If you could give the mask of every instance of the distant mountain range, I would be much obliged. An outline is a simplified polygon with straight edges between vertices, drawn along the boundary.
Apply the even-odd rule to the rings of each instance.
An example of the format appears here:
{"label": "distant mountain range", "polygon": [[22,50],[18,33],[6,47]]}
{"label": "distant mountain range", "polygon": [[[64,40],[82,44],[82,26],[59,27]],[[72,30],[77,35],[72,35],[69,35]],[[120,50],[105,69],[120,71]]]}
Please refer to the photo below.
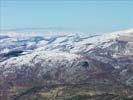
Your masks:
{"label": "distant mountain range", "polygon": [[68,32],[72,31],[72,33],[75,29],[76,31],[76,29],[69,27],[26,27],[24,28],[19,28],[9,29],[11,28],[7,29],[0,29],[0,32],[5,32],[3,33],[8,32],[14,32],[19,33],[26,32],[30,33],[31,32],[43,32],[41,33],[46,32],[44,33],[49,32],[57,32],[61,31]]}
{"label": "distant mountain range", "polygon": [[[0,98],[7,100],[13,99],[20,100],[33,100],[33,98],[37,98],[37,100],[125,100],[129,99],[133,97],[133,29],[121,31],[111,33],[107,33],[100,35],[98,34],[92,35],[80,33],[49,33],[45,34],[39,33],[38,34],[34,33],[28,34],[24,33],[8,32],[0,34],[0,87],[1,89],[0,94],[1,94]],[[74,99],[78,97],[80,99]]]}

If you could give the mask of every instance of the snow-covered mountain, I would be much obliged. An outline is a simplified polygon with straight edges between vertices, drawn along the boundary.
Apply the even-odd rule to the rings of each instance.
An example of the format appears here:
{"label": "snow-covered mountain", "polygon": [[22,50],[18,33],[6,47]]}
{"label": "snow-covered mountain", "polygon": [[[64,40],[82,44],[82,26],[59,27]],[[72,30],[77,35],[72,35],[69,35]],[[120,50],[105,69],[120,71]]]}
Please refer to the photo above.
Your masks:
{"label": "snow-covered mountain", "polygon": [[70,83],[68,84],[86,83],[107,84],[116,86],[129,87],[127,94],[133,95],[132,89],[133,87],[133,29],[121,31],[111,33],[107,33],[100,35],[88,35],[81,33],[45,34],[28,34],[28,35],[24,33],[20,34],[13,32],[1,33],[0,36],[0,87],[3,89],[8,89],[14,86],[25,86],[29,85],[33,86],[37,84],[48,84],[46,83],[53,84],[61,84]]}

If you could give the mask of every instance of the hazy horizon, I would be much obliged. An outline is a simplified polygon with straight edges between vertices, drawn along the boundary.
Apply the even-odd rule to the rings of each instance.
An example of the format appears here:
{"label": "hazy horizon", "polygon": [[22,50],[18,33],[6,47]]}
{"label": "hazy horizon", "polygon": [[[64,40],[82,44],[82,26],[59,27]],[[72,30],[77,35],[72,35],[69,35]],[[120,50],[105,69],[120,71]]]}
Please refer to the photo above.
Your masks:
{"label": "hazy horizon", "polygon": [[1,12],[0,19],[0,30],[11,30],[32,29],[37,29],[55,31],[65,31],[75,32],[96,33],[101,33],[110,32],[129,29],[133,27],[133,12],[132,14],[133,7],[133,3],[131,0],[123,1],[124,0],[116,1],[106,0],[96,1],[98,0],[90,1],[83,1],[79,0],[73,1],[62,0],[62,1],[58,0],[54,1],[50,0],[51,1],[45,0],[40,0],[36,1],[32,0],[27,0],[22,1],[14,0],[11,1],[7,0],[1,0],[0,7],[0,14]]}

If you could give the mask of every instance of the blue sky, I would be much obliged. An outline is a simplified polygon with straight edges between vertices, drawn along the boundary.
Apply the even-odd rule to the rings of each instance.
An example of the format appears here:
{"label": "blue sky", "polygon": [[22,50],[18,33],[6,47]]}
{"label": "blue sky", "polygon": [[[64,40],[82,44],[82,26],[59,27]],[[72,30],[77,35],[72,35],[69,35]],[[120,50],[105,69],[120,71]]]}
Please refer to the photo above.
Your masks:
{"label": "blue sky", "polygon": [[116,0],[118,1],[112,0],[93,0],[83,0],[67,0],[49,0],[51,1],[45,0],[0,0],[0,28],[1,30],[6,29],[10,29],[31,28],[42,28],[50,30],[54,29],[57,30],[83,32],[95,33],[98,32],[108,32],[133,28],[133,1],[129,0]]}

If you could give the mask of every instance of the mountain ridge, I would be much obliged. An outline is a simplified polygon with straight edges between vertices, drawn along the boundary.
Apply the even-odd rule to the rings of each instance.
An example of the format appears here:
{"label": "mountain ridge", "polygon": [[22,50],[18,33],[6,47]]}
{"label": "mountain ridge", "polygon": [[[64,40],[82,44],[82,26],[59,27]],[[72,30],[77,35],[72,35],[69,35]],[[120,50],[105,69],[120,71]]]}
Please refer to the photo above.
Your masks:
{"label": "mountain ridge", "polygon": [[[11,37],[7,35],[2,35],[0,41],[0,73],[1,71],[0,78],[0,82],[1,80],[0,86],[3,90],[7,89],[8,90],[12,89],[12,87],[27,87],[27,88],[36,86],[41,86],[47,84],[51,85],[52,84],[80,84],[84,83],[93,84],[99,84],[99,85],[93,85],[96,86],[96,91],[100,91],[100,93],[107,93],[106,89],[114,89],[108,93],[115,94],[120,95],[126,94],[124,95],[129,96],[133,96],[132,90],[133,88],[133,43],[132,38],[133,40],[133,29],[130,30],[122,31],[99,35],[90,36],[86,35],[78,34],[58,35],[53,36],[51,35],[47,37],[43,36],[17,37]],[[105,85],[106,90],[100,86],[101,83]]]}

